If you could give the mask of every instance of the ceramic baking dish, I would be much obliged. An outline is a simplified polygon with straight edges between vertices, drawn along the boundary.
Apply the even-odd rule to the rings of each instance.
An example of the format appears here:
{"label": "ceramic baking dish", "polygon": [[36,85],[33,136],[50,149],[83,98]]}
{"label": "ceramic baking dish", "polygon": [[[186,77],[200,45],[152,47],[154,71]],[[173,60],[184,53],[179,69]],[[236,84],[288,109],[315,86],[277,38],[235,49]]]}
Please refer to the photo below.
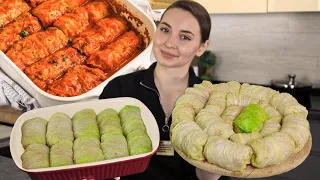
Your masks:
{"label": "ceramic baking dish", "polygon": [[150,56],[152,47],[153,37],[154,31],[155,33],[156,26],[152,19],[140,8],[129,0],[108,0],[112,6],[113,10],[122,17],[127,19],[127,21],[131,22],[133,27],[144,37],[144,41],[146,46],[144,51],[143,51],[135,58],[116,72],[106,80],[99,85],[93,89],[81,95],[72,97],[61,97],[52,95],[42,90],[33,83],[2,51],[0,51],[0,68],[12,79],[16,82],[22,87],[32,96],[36,98],[41,107],[44,107],[62,104],[88,100],[97,99],[101,93],[103,89],[109,81],[116,77],[133,71],[140,67],[148,68],[151,65]]}
{"label": "ceramic baking dish", "polygon": [[[93,100],[89,102],[80,102],[37,109],[29,111],[21,115],[13,126],[10,139],[10,150],[12,158],[17,166],[19,168],[23,171],[27,172],[32,179],[51,180],[92,179],[98,180],[99,179],[104,179],[134,174],[142,172],[147,168],[152,155],[155,154],[158,148],[160,138],[157,123],[153,115],[147,107],[140,101],[136,99],[127,97],[118,98],[99,100]],[[53,113],[57,112],[61,112],[65,113],[71,117],[77,112],[85,108],[92,108],[97,113],[106,108],[112,108],[118,111],[126,105],[134,105],[140,107],[141,115],[152,143],[153,148],[152,152],[110,160],[106,160],[102,161],[82,164],[36,169],[24,169],[22,166],[22,162],[20,158],[24,151],[24,149],[21,143],[21,135],[22,137],[21,128],[23,123],[27,120],[36,117],[41,117],[48,120]]]}

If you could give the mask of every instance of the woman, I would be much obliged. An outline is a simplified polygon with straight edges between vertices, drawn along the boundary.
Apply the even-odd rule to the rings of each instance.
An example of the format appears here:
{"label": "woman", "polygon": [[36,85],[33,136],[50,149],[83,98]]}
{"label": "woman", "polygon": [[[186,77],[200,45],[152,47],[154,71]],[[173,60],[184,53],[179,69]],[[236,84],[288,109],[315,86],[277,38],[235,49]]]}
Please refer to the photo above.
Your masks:
{"label": "woman", "polygon": [[[153,52],[157,62],[151,65],[149,69],[136,72],[115,78],[104,89],[99,99],[118,97],[133,97],[138,99],[144,103],[151,111],[157,120],[160,132],[160,142],[159,152],[151,160],[148,168],[144,173],[126,177],[121,177],[121,179],[163,179],[167,180],[172,179],[177,180],[196,179],[195,168],[190,165],[174,152],[169,137],[169,129],[171,122],[171,114],[178,97],[184,93],[185,89],[201,82],[196,76],[194,72],[191,68],[191,64],[195,57],[201,56],[208,46],[211,27],[211,21],[208,12],[198,3],[191,1],[177,1],[170,6],[164,13],[155,33],[154,38]],[[210,179],[214,179],[213,175],[197,169],[198,177],[202,179],[203,175],[209,176]]]}

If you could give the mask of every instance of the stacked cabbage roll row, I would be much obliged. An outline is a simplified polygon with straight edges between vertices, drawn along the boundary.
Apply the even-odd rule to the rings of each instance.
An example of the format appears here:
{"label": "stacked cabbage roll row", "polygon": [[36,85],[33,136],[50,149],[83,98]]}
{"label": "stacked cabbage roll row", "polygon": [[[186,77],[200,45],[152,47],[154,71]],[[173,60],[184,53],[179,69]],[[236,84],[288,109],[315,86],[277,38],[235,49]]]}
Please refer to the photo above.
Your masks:
{"label": "stacked cabbage roll row", "polygon": [[22,137],[21,142],[25,150],[21,157],[23,168],[29,169],[62,166],[74,164],[78,164],[92,162],[117,158],[144,153],[152,151],[152,143],[146,131],[146,128],[142,120],[139,107],[133,106],[126,106],[120,110],[120,118],[117,111],[111,108],[105,109],[97,115],[93,109],[84,109],[74,114],[71,119],[67,114],[59,112],[52,115],[48,121],[42,118],[35,118],[27,120],[22,126]]}
{"label": "stacked cabbage roll row", "polygon": [[288,93],[280,93],[270,88],[231,81],[226,83],[214,84],[204,80],[201,84],[196,84],[193,88],[188,88],[183,95],[178,98],[172,115],[173,119],[171,127],[171,139],[174,145],[192,159],[199,160],[206,160],[211,163],[232,171],[240,171],[246,168],[246,164],[250,164],[258,168],[262,168],[267,166],[281,163],[293,153],[299,152],[307,142],[310,136],[310,129],[309,124],[306,118],[308,113],[305,107],[299,104],[297,100]]}

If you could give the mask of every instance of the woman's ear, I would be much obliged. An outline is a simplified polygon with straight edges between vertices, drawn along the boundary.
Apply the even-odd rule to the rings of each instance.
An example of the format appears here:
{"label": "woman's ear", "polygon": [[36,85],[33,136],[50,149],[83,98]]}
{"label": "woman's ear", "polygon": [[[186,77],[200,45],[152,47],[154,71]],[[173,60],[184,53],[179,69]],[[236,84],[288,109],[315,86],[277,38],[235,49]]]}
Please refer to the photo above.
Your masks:
{"label": "woman's ear", "polygon": [[201,44],[197,52],[196,51],[196,56],[199,57],[205,52],[210,42],[210,40],[206,40],[203,44],[202,42]]}

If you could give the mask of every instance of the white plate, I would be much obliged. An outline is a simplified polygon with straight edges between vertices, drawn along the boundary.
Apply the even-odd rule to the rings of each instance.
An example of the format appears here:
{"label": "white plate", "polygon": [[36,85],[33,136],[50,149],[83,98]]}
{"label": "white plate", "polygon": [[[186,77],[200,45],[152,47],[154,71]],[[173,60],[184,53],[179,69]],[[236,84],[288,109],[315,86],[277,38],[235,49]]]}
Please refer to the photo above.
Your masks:
{"label": "white plate", "polygon": [[[124,97],[120,97],[122,98],[117,98],[91,101],[74,103],[70,104],[54,106],[50,107],[42,108],[29,111],[21,115],[15,123],[11,133],[10,142],[10,147],[11,155],[16,165],[22,170],[28,172],[42,172],[58,170],[65,169],[72,169],[82,167],[94,166],[99,165],[112,163],[122,161],[126,161],[135,159],[147,156],[155,153],[159,145],[159,139],[160,139],[158,126],[156,121],[153,115],[149,109],[140,101],[134,98]],[[21,143],[21,135],[22,137],[21,128],[23,123],[27,120],[36,117],[40,117],[48,120],[53,114],[57,112],[61,112],[65,113],[71,117],[77,112],[81,110],[86,108],[90,108],[94,110],[97,114],[103,110],[107,108],[112,108],[118,111],[126,105],[131,105],[138,106],[141,111],[141,115],[147,130],[147,132],[152,142],[152,146],[153,148],[152,152],[137,155],[114,159],[82,164],[54,167],[36,169],[32,169],[28,170],[23,168],[21,158],[20,158],[24,151],[24,149]]]}

